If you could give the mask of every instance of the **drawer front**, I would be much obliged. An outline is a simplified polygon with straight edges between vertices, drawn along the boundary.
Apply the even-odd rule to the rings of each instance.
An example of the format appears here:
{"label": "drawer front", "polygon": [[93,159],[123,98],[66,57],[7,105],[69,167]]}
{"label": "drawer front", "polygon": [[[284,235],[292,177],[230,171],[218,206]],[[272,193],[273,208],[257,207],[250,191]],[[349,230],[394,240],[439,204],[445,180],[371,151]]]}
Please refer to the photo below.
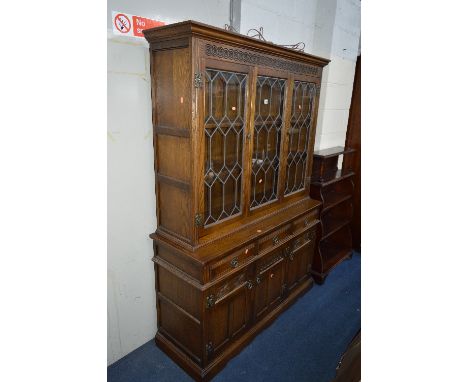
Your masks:
{"label": "drawer front", "polygon": [[259,245],[258,247],[259,255],[281,245],[283,243],[290,237],[291,233],[291,224],[287,224],[287,225],[262,238],[258,241]]}
{"label": "drawer front", "polygon": [[214,286],[210,288],[207,294],[206,301],[206,308],[211,308],[219,304],[224,300],[229,299],[230,296],[235,294],[239,291],[243,289],[252,289],[253,285],[251,280],[250,267],[248,267],[245,270],[238,272],[234,275],[230,277],[226,280],[218,283]]}
{"label": "drawer front", "polygon": [[292,233],[296,233],[308,227],[312,227],[313,226],[319,222],[318,217],[318,209],[315,210],[295,220],[292,224]]}
{"label": "drawer front", "polygon": [[285,251],[286,255],[288,256],[294,251],[302,246],[306,244],[310,244],[314,245],[316,237],[317,225],[315,225],[312,229],[306,230],[299,234],[297,234],[292,238],[291,239],[286,246]]}
{"label": "drawer front", "polygon": [[235,270],[240,267],[246,263],[254,257],[256,253],[255,248],[255,244],[252,244],[237,251],[218,261],[210,266],[210,279],[214,279]]}

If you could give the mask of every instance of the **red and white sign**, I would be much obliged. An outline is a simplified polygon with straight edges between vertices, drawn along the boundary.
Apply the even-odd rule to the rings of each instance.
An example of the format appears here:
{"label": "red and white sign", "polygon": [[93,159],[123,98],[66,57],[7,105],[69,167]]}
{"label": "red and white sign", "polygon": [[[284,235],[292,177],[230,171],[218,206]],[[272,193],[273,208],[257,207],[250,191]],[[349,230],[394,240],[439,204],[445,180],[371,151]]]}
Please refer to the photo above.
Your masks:
{"label": "red and white sign", "polygon": [[144,37],[142,32],[143,30],[165,25],[165,23],[161,21],[155,20],[120,12],[112,11],[112,17],[113,33],[119,35],[123,35],[135,37]]}

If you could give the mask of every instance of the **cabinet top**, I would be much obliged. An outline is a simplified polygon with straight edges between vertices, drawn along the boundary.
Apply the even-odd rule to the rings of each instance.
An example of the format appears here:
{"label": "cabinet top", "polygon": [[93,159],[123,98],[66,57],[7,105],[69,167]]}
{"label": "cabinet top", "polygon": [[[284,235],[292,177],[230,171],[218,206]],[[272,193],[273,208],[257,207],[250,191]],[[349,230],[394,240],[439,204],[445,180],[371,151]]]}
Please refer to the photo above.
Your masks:
{"label": "cabinet top", "polygon": [[316,151],[314,151],[314,157],[319,158],[327,158],[339,156],[339,155],[344,154],[344,155],[352,153],[356,151],[355,149],[351,148],[345,148],[341,146],[337,146],[335,147],[329,148]]}
{"label": "cabinet top", "polygon": [[144,30],[143,33],[146,39],[149,43],[158,42],[165,40],[170,40],[176,38],[195,36],[212,40],[216,40],[250,48],[262,52],[273,53],[279,56],[304,62],[324,67],[330,62],[330,60],[288,48],[269,42],[265,42],[252,37],[247,36],[191,20],[181,22],[153,28]]}

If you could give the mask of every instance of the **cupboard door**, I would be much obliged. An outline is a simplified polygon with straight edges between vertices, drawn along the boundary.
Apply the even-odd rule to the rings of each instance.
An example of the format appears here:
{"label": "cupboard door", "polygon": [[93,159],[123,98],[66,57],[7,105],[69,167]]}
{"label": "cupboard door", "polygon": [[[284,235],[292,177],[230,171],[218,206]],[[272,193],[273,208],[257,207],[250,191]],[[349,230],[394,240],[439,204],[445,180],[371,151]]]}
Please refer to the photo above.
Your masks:
{"label": "cupboard door", "polygon": [[242,188],[244,135],[246,116],[246,89],[248,85],[248,77],[247,73],[242,73],[206,68],[205,74],[204,143],[205,147],[204,164],[204,218],[203,225],[206,227],[241,214],[242,209]]}
{"label": "cupboard door", "polygon": [[286,250],[287,272],[286,278],[287,282],[288,290],[291,290],[298,286],[303,280],[307,278],[312,266],[312,262],[315,238],[315,232],[310,231],[305,233],[303,239],[302,237],[294,240],[292,248],[288,247]]}
{"label": "cupboard door", "polygon": [[251,291],[253,284],[249,277],[250,273],[246,271],[232,277],[227,281],[211,289],[207,297],[206,304],[207,313],[206,334],[206,358],[208,361],[220,353],[228,345],[242,334],[249,326],[251,314]]}
{"label": "cupboard door", "polygon": [[284,100],[286,80],[279,78],[262,76],[258,75],[256,82],[256,89],[253,140],[251,181],[250,208],[254,209],[265,204],[272,202],[278,199],[278,181],[280,158],[281,136],[284,120],[283,116],[285,99]]}
{"label": "cupboard door", "polygon": [[300,81],[294,81],[293,89],[290,126],[288,130],[288,143],[286,163],[285,190],[283,195],[287,195],[304,190],[305,186],[306,168],[311,126],[314,108],[314,100],[316,92],[316,85],[312,83]]}
{"label": "cupboard door", "polygon": [[255,281],[256,285],[254,295],[254,318],[257,320],[277,306],[283,298],[285,290],[285,262],[282,251],[279,250],[267,256],[266,260],[259,264]]}

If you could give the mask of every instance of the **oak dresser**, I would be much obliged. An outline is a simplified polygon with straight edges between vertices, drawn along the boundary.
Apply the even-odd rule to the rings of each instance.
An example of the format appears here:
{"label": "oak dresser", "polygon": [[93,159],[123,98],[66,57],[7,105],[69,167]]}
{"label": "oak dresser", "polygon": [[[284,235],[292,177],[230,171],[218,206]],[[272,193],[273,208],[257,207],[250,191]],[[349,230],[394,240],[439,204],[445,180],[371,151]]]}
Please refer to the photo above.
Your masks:
{"label": "oak dresser", "polygon": [[157,345],[196,380],[208,381],[239,351],[302,293],[312,286],[311,268],[315,249],[321,202],[310,198],[309,191],[322,70],[328,60],[196,22],[188,21],[143,31],[150,46],[156,185],[158,229],[150,236],[154,241],[158,330],[155,338]]}

